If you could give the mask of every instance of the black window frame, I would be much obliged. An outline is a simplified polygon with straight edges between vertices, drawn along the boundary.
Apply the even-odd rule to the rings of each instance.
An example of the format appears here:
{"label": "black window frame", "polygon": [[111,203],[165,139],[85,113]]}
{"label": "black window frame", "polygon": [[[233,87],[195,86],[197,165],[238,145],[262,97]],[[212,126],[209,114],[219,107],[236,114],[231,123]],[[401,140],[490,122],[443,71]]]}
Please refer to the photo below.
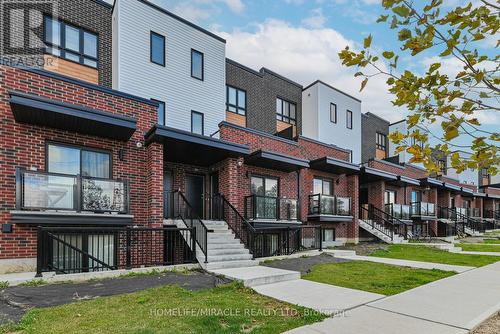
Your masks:
{"label": "black window frame", "polygon": [[382,150],[385,152],[387,152],[387,135],[379,132],[376,132],[376,149]]}
{"label": "black window frame", "polygon": [[[49,15],[44,15],[43,18],[42,28],[43,32],[43,41],[45,45],[44,52],[58,58],[94,69],[98,69],[100,64],[99,57],[100,59],[99,44],[100,40],[99,33],[60,19],[57,19]],[[77,51],[66,48],[66,26],[69,26],[79,30],[79,50]],[[47,40],[47,20],[49,19],[59,23],[60,35],[60,45],[56,45]],[[84,47],[84,37],[85,33],[90,34],[96,37],[96,57],[85,54]],[[74,54],[79,57],[79,62],[66,57],[66,53]],[[96,67],[85,63],[85,59],[96,62]],[[51,49],[59,50],[59,55],[54,54],[54,52],[50,52]]]}
{"label": "black window frame", "polygon": [[[336,241],[336,229],[334,228],[327,227],[329,228],[324,228],[320,229],[322,230],[322,241],[325,242],[332,242]],[[332,230],[333,232],[333,240],[325,240],[325,231],[327,230]]]}
{"label": "black window frame", "polygon": [[[204,53],[195,49],[191,49],[191,77],[198,80],[203,81],[204,81]],[[194,63],[193,60],[193,56],[194,54],[198,54],[201,55],[201,78],[198,77],[194,75],[193,70]]]}
{"label": "black window frame", "polygon": [[[260,174],[256,174],[252,173],[250,175],[249,173],[250,187],[250,193],[253,195],[258,196],[271,197],[273,196],[268,196],[265,194],[266,184],[266,179],[276,180],[277,186],[277,196],[272,198],[279,198],[280,196],[280,178],[278,177]],[[264,194],[265,195],[260,195],[252,193],[252,178],[259,178],[263,180]]]}
{"label": "black window frame", "polygon": [[[237,115],[246,116],[247,110],[247,91],[236,87],[231,85],[226,85],[226,111],[229,112],[237,114]],[[243,110],[245,114],[241,114],[238,112],[241,108],[242,109],[239,105],[239,92],[244,92],[245,94],[245,105]],[[231,104],[229,101],[229,89],[231,88],[236,90],[236,105]],[[236,109],[236,111],[233,111],[229,110],[229,106]]]}
{"label": "black window frame", "polygon": [[[44,154],[45,161],[45,171],[50,173],[49,168],[49,146],[56,146],[70,148],[74,149],[78,149],[80,153],[80,161],[79,168],[80,174],[75,174],[78,175],[84,176],[82,173],[82,152],[84,151],[105,154],[109,156],[109,178],[90,177],[93,179],[98,179],[109,180],[113,179],[113,156],[112,151],[108,150],[94,148],[82,145],[64,143],[53,141],[45,141],[45,156]],[[75,176],[74,174],[60,173],[56,174]]]}
{"label": "black window frame", "polygon": [[[384,204],[396,204],[397,202],[397,191],[390,189],[386,189],[384,192]],[[388,193],[393,193],[394,195],[394,203],[390,203],[387,201],[388,197]]]}
{"label": "black window frame", "polygon": [[[336,124],[337,124],[338,117],[337,110],[337,105],[334,103],[330,103],[330,122]],[[332,116],[332,106],[334,106],[335,107],[334,112],[334,119]]]}
{"label": "black window frame", "polygon": [[346,125],[347,129],[353,129],[353,112],[349,110],[347,110],[346,113]]}
{"label": "black window frame", "polygon": [[[315,180],[320,180],[322,183],[322,190],[320,194],[321,195],[330,196],[334,196],[334,182],[333,178],[330,178],[318,176],[314,176],[313,179],[313,189]],[[330,183],[330,195],[325,194],[324,190],[325,188],[325,181]]]}
{"label": "black window frame", "polygon": [[[158,33],[154,31],[150,31],[150,62],[157,65],[164,67],[166,66],[166,36]],[[153,60],[153,36],[159,37],[161,38],[163,42],[162,63],[159,63]]]}
{"label": "black window frame", "polygon": [[[291,125],[297,126],[297,113],[298,115],[297,103],[291,101],[283,98],[277,95],[276,100],[276,105],[279,99],[281,102],[281,113],[278,113],[278,110],[276,110],[276,119],[285,123],[287,123]],[[285,101],[290,106],[293,105],[295,106],[295,116],[294,118],[290,117],[290,107],[289,107],[288,112],[289,117],[285,115],[283,111],[284,111]]]}
{"label": "black window frame", "polygon": [[[199,112],[197,111],[191,110],[191,133],[200,135],[204,136],[204,113]],[[193,115],[197,114],[195,115],[201,115],[202,133],[197,133],[193,131]]]}
{"label": "black window frame", "polygon": [[[159,123],[157,124],[164,126],[166,125],[166,103],[163,101],[155,99],[151,99],[151,101],[153,101],[163,106],[164,115],[163,116],[163,124]],[[159,113],[159,108],[157,111],[157,121],[159,117],[158,111]]]}
{"label": "black window frame", "polygon": [[437,164],[440,170],[440,173],[443,175],[447,175],[447,162],[445,160],[441,159],[440,158],[437,162]]}

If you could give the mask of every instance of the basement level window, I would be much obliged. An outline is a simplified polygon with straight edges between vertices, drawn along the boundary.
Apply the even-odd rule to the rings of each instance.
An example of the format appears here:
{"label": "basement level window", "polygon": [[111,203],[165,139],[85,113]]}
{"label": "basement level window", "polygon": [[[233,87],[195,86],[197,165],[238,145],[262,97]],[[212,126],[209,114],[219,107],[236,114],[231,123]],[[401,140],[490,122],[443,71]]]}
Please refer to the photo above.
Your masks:
{"label": "basement level window", "polygon": [[94,33],[70,24],[45,16],[44,19],[44,42],[46,46],[46,52],[59,57],[97,69],[99,60],[98,49],[98,35]]}

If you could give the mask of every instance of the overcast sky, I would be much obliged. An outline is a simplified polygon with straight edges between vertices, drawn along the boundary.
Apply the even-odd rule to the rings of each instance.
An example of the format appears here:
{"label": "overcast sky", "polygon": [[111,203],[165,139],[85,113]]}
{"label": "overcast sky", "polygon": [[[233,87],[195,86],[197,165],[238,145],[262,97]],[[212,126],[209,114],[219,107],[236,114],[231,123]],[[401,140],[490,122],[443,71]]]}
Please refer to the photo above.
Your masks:
{"label": "overcast sky", "polygon": [[[383,50],[389,49],[397,50],[399,46],[395,32],[389,29],[386,24],[374,22],[383,11],[379,0],[151,0],[155,3],[227,39],[227,56],[250,67],[257,69],[267,67],[305,86],[318,78],[361,99],[363,112],[373,112],[393,122],[402,119],[405,115],[405,110],[396,110],[390,103],[392,96],[388,93],[384,77],[373,78],[363,92],[359,93],[360,81],[353,77],[354,70],[342,67],[337,53],[348,45],[352,48],[359,47],[368,34],[373,34],[373,47]],[[435,60],[433,54],[423,54],[416,58],[406,56],[401,59],[400,70],[409,69],[419,72]],[[486,125],[488,130],[498,131],[500,120],[498,113],[491,112],[479,115],[479,119]],[[460,66],[458,61],[450,58],[442,61],[442,70],[452,72]],[[499,53],[494,48],[494,41],[487,41],[482,45],[486,51]],[[454,0],[443,0],[447,6],[452,6],[466,1]]]}

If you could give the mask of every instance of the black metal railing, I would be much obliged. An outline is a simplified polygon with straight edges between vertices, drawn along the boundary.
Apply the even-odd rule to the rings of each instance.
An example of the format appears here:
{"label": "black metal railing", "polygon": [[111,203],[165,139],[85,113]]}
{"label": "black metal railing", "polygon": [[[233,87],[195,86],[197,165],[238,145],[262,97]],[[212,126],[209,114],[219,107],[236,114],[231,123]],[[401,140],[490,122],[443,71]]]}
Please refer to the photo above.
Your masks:
{"label": "black metal railing", "polygon": [[411,215],[414,216],[424,216],[431,217],[436,216],[436,210],[435,205],[434,203],[420,202],[412,202],[411,205]]}
{"label": "black metal railing", "polygon": [[351,198],[347,197],[333,196],[319,194],[309,195],[309,215],[323,215],[346,216],[352,216],[352,209]]}
{"label": "black metal railing", "polygon": [[184,195],[181,191],[176,191],[165,194],[164,204],[166,209],[164,210],[165,218],[178,219],[182,220],[188,229],[194,228],[196,236],[195,238],[196,242],[205,258],[206,263],[208,260],[208,233],[214,232],[212,230],[208,229],[196,211],[192,207]]}
{"label": "black metal railing", "polygon": [[[449,220],[452,224],[445,224],[445,228],[441,228],[444,232],[439,236],[453,236],[457,235],[460,236],[465,234],[465,221],[462,215],[457,214],[457,208],[451,208],[438,206],[437,215],[438,219],[444,219]],[[440,230],[438,227],[438,232]]]}
{"label": "black metal railing", "polygon": [[481,213],[479,208],[468,208],[467,211],[469,217],[476,218],[481,218]]}
{"label": "black metal railing", "polygon": [[359,219],[363,220],[367,224],[373,229],[378,231],[386,236],[392,240],[394,240],[394,236],[398,235],[406,239],[408,235],[407,225],[398,219],[390,215],[386,212],[377,208],[372,205],[368,205],[368,207],[364,206],[360,206],[359,215]]}
{"label": "black metal railing", "polygon": [[385,205],[385,210],[387,214],[401,220],[411,220],[411,206],[407,205],[391,203]]}
{"label": "black metal railing", "polygon": [[484,210],[484,212],[483,217],[489,219],[493,219],[500,220],[500,211],[490,210]]}
{"label": "black metal railing", "polygon": [[38,227],[37,240],[37,278],[44,272],[54,271],[58,274],[104,271],[110,270],[192,263],[196,262],[195,250],[196,234],[194,228],[172,228],[168,227],[160,228],[136,227]]}
{"label": "black metal railing", "polygon": [[252,195],[245,197],[244,206],[245,219],[256,220],[260,219],[269,220],[297,220],[297,200],[284,198],[255,195]]}
{"label": "black metal railing", "polygon": [[456,215],[456,219],[462,222],[463,222],[464,226],[468,228],[474,232],[484,232],[486,228],[486,225],[479,219],[473,218],[468,215],[469,212],[467,208],[455,208]]}
{"label": "black metal railing", "polygon": [[302,250],[313,249],[322,249],[321,226],[294,226],[258,227],[253,226],[248,220],[244,218],[232,204],[221,193],[212,197],[211,206],[211,219],[225,221],[235,234],[249,250],[254,258],[266,257],[278,255],[288,255]]}
{"label": "black metal railing", "polygon": [[70,175],[27,170],[19,168],[16,169],[16,210],[27,210],[40,211],[49,210],[82,212],[105,213],[107,212],[125,214],[129,213],[129,188],[128,181],[108,179],[87,177],[79,175]]}

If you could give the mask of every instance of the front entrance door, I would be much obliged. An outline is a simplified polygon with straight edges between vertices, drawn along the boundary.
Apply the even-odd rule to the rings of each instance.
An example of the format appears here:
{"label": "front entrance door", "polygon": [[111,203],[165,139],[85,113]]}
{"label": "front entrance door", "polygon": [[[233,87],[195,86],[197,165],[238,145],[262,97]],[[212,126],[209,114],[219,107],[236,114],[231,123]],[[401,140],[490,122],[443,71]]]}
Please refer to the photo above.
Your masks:
{"label": "front entrance door", "polygon": [[203,201],[204,195],[203,197],[204,191],[204,176],[200,175],[191,175],[187,174],[186,177],[186,197],[189,203],[192,207],[194,211],[199,217],[203,218],[204,208]]}
{"label": "front entrance door", "polygon": [[216,220],[223,218],[219,215],[221,215],[220,208],[220,201],[218,201],[216,197],[219,193],[219,176],[218,172],[217,172],[210,175],[210,209],[210,218]]}
{"label": "front entrance door", "polygon": [[172,210],[173,206],[172,187],[173,182],[172,173],[170,170],[165,170],[164,173],[164,216],[167,218],[173,218],[173,214]]}

